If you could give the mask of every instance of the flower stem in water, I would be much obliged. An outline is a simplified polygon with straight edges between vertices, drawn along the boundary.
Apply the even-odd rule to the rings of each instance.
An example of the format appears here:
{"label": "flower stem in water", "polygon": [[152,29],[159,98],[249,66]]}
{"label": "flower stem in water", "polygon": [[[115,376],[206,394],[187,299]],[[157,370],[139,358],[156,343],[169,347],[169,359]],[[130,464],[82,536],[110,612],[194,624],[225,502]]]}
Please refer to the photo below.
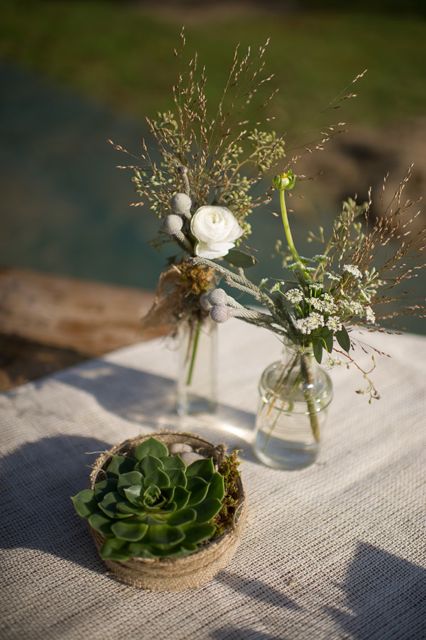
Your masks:
{"label": "flower stem in water", "polygon": [[199,343],[201,328],[202,320],[198,319],[196,324],[195,333],[192,337],[192,332],[190,332],[190,340],[193,339],[193,342],[191,358],[187,376],[186,385],[189,386],[191,385],[194,371],[195,364]]}
{"label": "flower stem in water", "polygon": [[313,435],[316,442],[320,442],[320,430],[315,401],[313,394],[313,389],[314,379],[311,360],[312,356],[311,354],[306,353],[301,355],[301,371],[305,381],[304,390],[304,394],[308,410],[310,423]]}

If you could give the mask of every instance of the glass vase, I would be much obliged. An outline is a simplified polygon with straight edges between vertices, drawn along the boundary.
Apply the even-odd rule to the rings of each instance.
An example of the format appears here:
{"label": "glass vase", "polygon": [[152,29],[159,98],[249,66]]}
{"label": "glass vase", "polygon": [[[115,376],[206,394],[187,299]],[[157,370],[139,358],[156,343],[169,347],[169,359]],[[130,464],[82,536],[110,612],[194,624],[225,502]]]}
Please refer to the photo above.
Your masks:
{"label": "glass vase", "polygon": [[177,336],[178,344],[177,402],[176,407],[178,415],[182,416],[203,413],[213,413],[217,407],[217,324],[209,317],[204,318],[194,318],[180,323]]}
{"label": "glass vase", "polygon": [[287,347],[282,359],[269,365],[262,374],[259,384],[260,397],[256,423],[254,450],[260,461],[269,466],[281,469],[292,470],[306,467],[314,463],[320,450],[321,434],[327,418],[328,407],[332,399],[332,383],[330,377],[318,364],[309,348]]}

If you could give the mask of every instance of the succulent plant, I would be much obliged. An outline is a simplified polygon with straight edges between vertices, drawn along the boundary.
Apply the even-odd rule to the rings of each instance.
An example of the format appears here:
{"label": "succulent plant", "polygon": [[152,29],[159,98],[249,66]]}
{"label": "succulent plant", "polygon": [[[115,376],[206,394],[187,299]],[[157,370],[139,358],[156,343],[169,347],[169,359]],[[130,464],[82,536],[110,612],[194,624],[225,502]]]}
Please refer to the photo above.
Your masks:
{"label": "succulent plant", "polygon": [[124,561],[132,557],[151,558],[183,556],[194,552],[200,544],[212,538],[216,531],[214,519],[221,509],[225,493],[223,476],[215,470],[212,458],[202,458],[187,466],[179,455],[171,455],[166,445],[151,437],[138,445],[132,452],[133,456],[113,455],[104,471],[104,477],[95,483],[94,488],[81,491],[71,499],[78,514],[88,520],[90,526],[106,538],[99,553],[105,559]]}

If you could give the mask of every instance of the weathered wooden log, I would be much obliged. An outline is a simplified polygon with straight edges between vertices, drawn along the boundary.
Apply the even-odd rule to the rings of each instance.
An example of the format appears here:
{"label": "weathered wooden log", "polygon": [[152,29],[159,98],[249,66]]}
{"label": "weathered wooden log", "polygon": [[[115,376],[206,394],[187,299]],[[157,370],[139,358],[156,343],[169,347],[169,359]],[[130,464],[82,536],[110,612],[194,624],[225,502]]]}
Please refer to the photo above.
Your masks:
{"label": "weathered wooden log", "polygon": [[101,355],[118,348],[165,334],[168,328],[160,325],[142,333],[139,319],[146,313],[153,301],[153,294],[133,288],[109,285],[90,281],[84,281],[25,270],[4,268],[0,270],[0,389],[5,389],[90,357]]}

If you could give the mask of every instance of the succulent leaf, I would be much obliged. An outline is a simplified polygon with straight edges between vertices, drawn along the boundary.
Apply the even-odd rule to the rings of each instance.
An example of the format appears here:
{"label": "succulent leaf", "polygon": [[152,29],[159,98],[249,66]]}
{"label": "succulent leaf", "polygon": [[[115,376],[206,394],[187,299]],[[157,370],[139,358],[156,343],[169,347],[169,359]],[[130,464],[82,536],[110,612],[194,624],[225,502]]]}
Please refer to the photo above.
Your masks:
{"label": "succulent leaf", "polygon": [[78,515],[86,518],[90,516],[94,511],[96,507],[96,503],[94,491],[89,489],[86,489],[81,491],[77,494],[71,498]]}
{"label": "succulent leaf", "polygon": [[220,473],[214,473],[210,482],[207,494],[206,495],[206,499],[210,499],[214,498],[220,501],[222,501],[224,497],[225,493],[224,478]]}
{"label": "succulent leaf", "polygon": [[109,464],[106,471],[109,476],[117,476],[123,473],[133,470],[134,466],[134,460],[120,455],[113,455]]}
{"label": "succulent leaf", "polygon": [[119,561],[123,561],[127,560],[129,556],[128,552],[126,548],[126,541],[115,538],[107,538],[100,551],[101,555],[104,559],[109,559]]}
{"label": "succulent leaf", "polygon": [[90,526],[106,538],[101,550],[101,556],[106,559],[123,561],[132,557],[151,558],[184,556],[196,551],[199,544],[211,538],[217,530],[213,520],[221,509],[225,493],[223,476],[216,471],[211,457],[200,459],[186,466],[179,454],[169,454],[168,447],[151,437],[133,450],[135,457],[114,454],[103,469],[104,477],[96,483],[93,490],[84,490],[72,498],[77,513],[88,520]]}
{"label": "succulent leaf", "polygon": [[185,530],[185,545],[191,544],[196,544],[204,541],[209,539],[213,534],[215,530],[215,526],[210,524],[196,524],[190,523]]}
{"label": "succulent leaf", "polygon": [[175,545],[185,539],[185,533],[178,527],[165,524],[159,524],[149,526],[149,541],[153,544],[160,547]]}
{"label": "succulent leaf", "polygon": [[188,503],[191,495],[190,491],[185,488],[179,486],[175,488],[173,497],[172,501],[176,506],[177,509],[183,509]]}
{"label": "succulent leaf", "polygon": [[141,473],[137,471],[129,471],[129,472],[122,474],[118,476],[117,488],[121,489],[122,488],[138,485],[142,485],[143,477]]}
{"label": "succulent leaf", "polygon": [[185,488],[187,484],[187,479],[185,473],[185,472],[179,469],[173,469],[167,471],[167,475],[168,475],[171,486],[178,486],[183,487]]}
{"label": "succulent leaf", "polygon": [[186,474],[188,478],[196,476],[202,478],[208,482],[209,482],[213,475],[215,471],[213,462],[212,458],[207,458],[200,460],[198,460],[189,465],[186,470]]}
{"label": "succulent leaf", "polygon": [[196,521],[199,523],[204,523],[208,522],[220,511],[221,505],[220,500],[212,499],[207,499],[197,506],[197,513]]}
{"label": "succulent leaf", "polygon": [[143,486],[139,485],[132,485],[132,486],[124,488],[122,490],[125,496],[131,503],[140,508],[141,504],[141,495],[143,492]]}
{"label": "succulent leaf", "polygon": [[185,471],[186,466],[182,459],[178,455],[175,455],[164,458],[164,457],[160,458],[163,465],[164,470],[167,472],[174,470],[178,470]]}
{"label": "succulent leaf", "polygon": [[154,438],[149,438],[135,448],[134,454],[137,460],[141,460],[147,456],[150,455],[158,458],[167,457],[169,456],[169,452],[167,446]]}
{"label": "succulent leaf", "polygon": [[188,480],[188,491],[190,492],[190,496],[188,502],[188,506],[193,506],[197,505],[203,501],[206,497],[209,489],[209,483],[201,478],[194,476]]}
{"label": "succulent leaf", "polygon": [[111,519],[106,516],[99,513],[94,513],[88,517],[88,521],[91,527],[99,532],[105,536],[109,535],[111,532],[111,527],[112,523]]}
{"label": "succulent leaf", "polygon": [[96,483],[94,487],[95,498],[97,502],[101,501],[106,494],[117,489],[117,478],[114,476],[109,476],[103,480]]}
{"label": "succulent leaf", "polygon": [[194,509],[190,508],[184,508],[186,509],[179,510],[171,514],[171,515],[168,519],[168,523],[173,526],[178,526],[189,523],[195,521],[197,517],[197,513]]}
{"label": "succulent leaf", "polygon": [[130,517],[130,514],[121,513],[118,509],[118,505],[122,500],[121,495],[117,492],[110,492],[104,497],[102,501],[98,503],[99,508],[110,518],[118,518],[118,519]]}
{"label": "succulent leaf", "polygon": [[117,538],[128,541],[138,541],[142,539],[146,534],[148,530],[148,525],[143,523],[131,522],[123,521],[125,522],[118,522],[114,523],[111,527],[111,531]]}

